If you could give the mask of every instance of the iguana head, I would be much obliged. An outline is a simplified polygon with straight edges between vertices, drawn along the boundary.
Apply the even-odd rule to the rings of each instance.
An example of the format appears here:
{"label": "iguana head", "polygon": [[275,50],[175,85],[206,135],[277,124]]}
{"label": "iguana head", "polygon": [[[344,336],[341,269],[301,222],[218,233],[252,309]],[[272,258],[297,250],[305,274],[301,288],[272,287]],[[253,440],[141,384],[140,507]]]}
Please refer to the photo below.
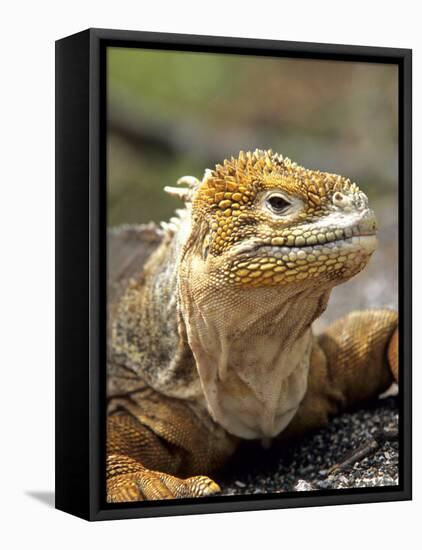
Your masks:
{"label": "iguana head", "polygon": [[242,437],[273,437],[290,421],[306,389],[306,370],[309,363],[311,323],[324,311],[331,289],[358,273],[367,263],[376,246],[376,221],[365,194],[353,183],[342,176],[306,169],[271,151],[244,152],[206,172],[201,182],[190,177],[180,180],[190,188],[176,192],[188,201],[189,222],[178,264],[178,286],[180,309],[190,346],[195,357],[209,411],[213,417],[229,431]]}
{"label": "iguana head", "polygon": [[365,194],[353,183],[342,176],[306,169],[271,151],[244,152],[206,172],[202,181],[194,184],[190,194],[192,202],[192,228],[196,230],[190,244],[197,257],[197,266],[200,272],[204,270],[213,278],[216,288],[231,285],[247,288],[302,284],[310,280],[311,284],[336,285],[358,273],[366,264],[376,246],[376,221]]}

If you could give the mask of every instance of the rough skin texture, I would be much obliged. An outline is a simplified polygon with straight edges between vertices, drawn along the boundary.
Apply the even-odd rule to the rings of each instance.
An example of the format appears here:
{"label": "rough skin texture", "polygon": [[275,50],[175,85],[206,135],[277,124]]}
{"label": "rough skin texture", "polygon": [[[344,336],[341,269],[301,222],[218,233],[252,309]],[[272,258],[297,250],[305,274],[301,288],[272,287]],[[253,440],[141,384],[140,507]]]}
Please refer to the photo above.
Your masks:
{"label": "rough skin texture", "polygon": [[206,173],[201,181],[189,176],[179,180],[188,187],[165,189],[185,201],[185,208],[164,227],[161,243],[144,265],[128,271],[125,284],[111,294],[109,317],[108,458],[107,494],[109,502],[203,496],[218,492],[219,486],[207,476],[228,460],[242,439],[260,439],[266,445],[276,437],[285,441],[326,424],[334,414],[386,391],[398,378],[397,312],[386,310],[357,311],[337,321],[317,338],[312,333],[312,323],[324,311],[332,288],[363,270],[376,246],[376,221],[363,192],[346,178],[303,168],[270,151],[243,152]]}

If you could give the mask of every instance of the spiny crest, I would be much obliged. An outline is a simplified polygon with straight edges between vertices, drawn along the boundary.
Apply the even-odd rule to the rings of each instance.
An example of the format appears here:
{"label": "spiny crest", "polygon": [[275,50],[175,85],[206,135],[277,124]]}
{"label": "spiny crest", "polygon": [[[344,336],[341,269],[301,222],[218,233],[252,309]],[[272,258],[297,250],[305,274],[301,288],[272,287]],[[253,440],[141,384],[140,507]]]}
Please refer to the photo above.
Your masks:
{"label": "spiny crest", "polygon": [[335,191],[352,192],[359,192],[358,187],[347,179],[339,175],[306,169],[288,158],[269,150],[265,151],[257,149],[253,152],[240,152],[238,158],[232,157],[221,164],[217,164],[214,170],[207,170],[200,185],[196,187],[194,201],[199,210],[207,205],[211,208],[217,208],[227,211],[225,215],[230,216],[228,209],[235,210],[244,210],[246,206],[251,203],[259,190],[266,190],[279,187],[283,188],[286,192],[299,197],[308,203],[311,208],[317,209],[324,205]]}
{"label": "spiny crest", "polygon": [[169,222],[161,221],[160,224],[162,230],[164,230],[164,235],[172,237],[180,228],[186,217],[186,210],[176,209],[175,213],[176,215],[170,218]]}
{"label": "spiny crest", "polygon": [[274,154],[272,150],[261,150],[257,149],[253,152],[247,152],[241,151],[236,159],[233,155],[230,159],[224,160],[223,165],[217,164],[213,172],[211,170],[210,179],[215,181],[227,179],[229,181],[233,178],[240,183],[249,181],[254,178],[261,178],[265,175],[270,174],[274,172],[278,172],[284,168],[284,161],[282,155]]}
{"label": "spiny crest", "polygon": [[215,209],[227,217],[238,215],[253,203],[255,197],[259,191],[280,187],[285,191],[304,200],[308,205],[310,209],[318,210],[330,201],[331,196],[337,191],[357,193],[359,188],[349,180],[339,175],[306,169],[280,154],[274,153],[271,149],[266,151],[257,149],[253,152],[240,151],[238,158],[232,157],[224,160],[223,164],[217,164],[213,170],[206,169],[202,181],[192,176],[184,176],[177,181],[177,185],[184,185],[184,187],[164,187],[165,191],[187,203],[194,203],[194,210],[198,211]]}
{"label": "spiny crest", "polygon": [[180,199],[186,202],[191,202],[193,197],[194,192],[195,192],[201,183],[198,179],[192,176],[183,176],[177,180],[177,185],[187,185],[187,187],[181,187],[179,188],[171,186],[165,186],[163,190],[172,196]]}

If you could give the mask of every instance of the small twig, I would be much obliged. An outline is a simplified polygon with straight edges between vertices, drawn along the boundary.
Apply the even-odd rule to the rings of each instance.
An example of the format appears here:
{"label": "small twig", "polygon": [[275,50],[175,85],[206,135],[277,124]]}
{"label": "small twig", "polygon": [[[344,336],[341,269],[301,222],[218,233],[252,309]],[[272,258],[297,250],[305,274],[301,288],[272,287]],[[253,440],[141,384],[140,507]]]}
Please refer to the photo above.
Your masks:
{"label": "small twig", "polygon": [[327,472],[330,475],[335,472],[347,470],[357,462],[375,453],[384,442],[396,440],[398,437],[398,432],[397,428],[384,428],[372,436],[371,439],[345,455],[345,457],[338,463],[333,465]]}

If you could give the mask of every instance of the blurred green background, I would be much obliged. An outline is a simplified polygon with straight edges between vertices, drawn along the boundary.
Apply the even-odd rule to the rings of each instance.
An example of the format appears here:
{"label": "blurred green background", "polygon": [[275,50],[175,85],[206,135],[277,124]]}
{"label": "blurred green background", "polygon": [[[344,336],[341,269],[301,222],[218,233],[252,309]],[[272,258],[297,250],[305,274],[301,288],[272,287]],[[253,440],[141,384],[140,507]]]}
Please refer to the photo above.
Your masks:
{"label": "blurred green background", "polygon": [[205,168],[210,167],[243,149],[271,148],[307,167],[343,174],[357,182],[373,201],[385,208],[393,207],[397,190],[398,77],[397,67],[392,65],[209,54],[118,48],[108,48],[108,222],[110,226],[126,223],[167,220],[179,204],[161,190],[166,185],[173,185],[179,177],[188,174],[201,178]]}

